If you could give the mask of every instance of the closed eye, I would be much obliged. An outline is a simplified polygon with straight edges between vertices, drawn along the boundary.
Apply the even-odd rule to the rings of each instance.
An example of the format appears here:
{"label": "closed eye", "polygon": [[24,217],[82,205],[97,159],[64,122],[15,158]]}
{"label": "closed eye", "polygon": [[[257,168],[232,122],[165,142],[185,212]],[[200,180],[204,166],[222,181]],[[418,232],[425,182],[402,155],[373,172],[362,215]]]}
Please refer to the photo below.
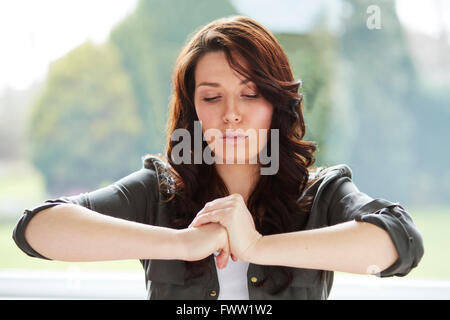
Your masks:
{"label": "closed eye", "polygon": [[220,97],[218,96],[210,98],[203,98],[204,101],[208,102],[213,101],[218,98]]}
{"label": "closed eye", "polygon": [[[203,101],[207,102],[211,102],[219,98],[220,98],[220,96],[216,96],[216,97],[207,98],[203,98]],[[259,94],[254,94],[256,95],[243,95],[246,97],[251,99],[255,99],[259,97]]]}

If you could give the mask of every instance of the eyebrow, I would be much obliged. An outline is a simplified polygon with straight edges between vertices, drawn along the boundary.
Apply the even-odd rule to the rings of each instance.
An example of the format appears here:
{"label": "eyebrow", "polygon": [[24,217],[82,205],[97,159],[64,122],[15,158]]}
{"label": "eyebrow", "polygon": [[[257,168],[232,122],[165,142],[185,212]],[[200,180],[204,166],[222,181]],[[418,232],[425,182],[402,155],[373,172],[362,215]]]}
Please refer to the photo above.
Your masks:
{"label": "eyebrow", "polygon": [[[201,86],[207,86],[216,87],[220,87],[220,84],[219,83],[211,82],[201,82],[201,83],[197,85],[197,88]],[[251,82],[251,80],[247,79],[245,79],[240,82],[240,85],[245,84],[249,82]]]}

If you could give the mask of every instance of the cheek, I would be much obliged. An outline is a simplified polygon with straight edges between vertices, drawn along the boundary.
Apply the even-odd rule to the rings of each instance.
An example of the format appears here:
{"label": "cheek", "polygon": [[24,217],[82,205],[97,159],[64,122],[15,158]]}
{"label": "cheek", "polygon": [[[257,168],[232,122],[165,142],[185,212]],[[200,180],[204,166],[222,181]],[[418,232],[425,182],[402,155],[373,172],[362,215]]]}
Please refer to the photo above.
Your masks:
{"label": "cheek", "polygon": [[206,130],[207,129],[215,126],[216,116],[212,111],[202,107],[196,107],[196,111],[198,119],[200,120],[202,124],[202,128]]}
{"label": "cheek", "polygon": [[273,113],[273,106],[269,104],[265,104],[265,105],[260,106],[251,112],[251,118],[252,125],[254,128],[263,129],[270,129],[271,122]]}
{"label": "cheek", "polygon": [[257,147],[258,152],[262,150],[267,141],[268,135],[270,135],[270,130],[273,112],[273,106],[268,103],[267,104],[261,105],[253,109],[251,113],[251,117],[249,117],[249,126],[255,129],[255,135],[252,136],[249,142],[253,145]]}

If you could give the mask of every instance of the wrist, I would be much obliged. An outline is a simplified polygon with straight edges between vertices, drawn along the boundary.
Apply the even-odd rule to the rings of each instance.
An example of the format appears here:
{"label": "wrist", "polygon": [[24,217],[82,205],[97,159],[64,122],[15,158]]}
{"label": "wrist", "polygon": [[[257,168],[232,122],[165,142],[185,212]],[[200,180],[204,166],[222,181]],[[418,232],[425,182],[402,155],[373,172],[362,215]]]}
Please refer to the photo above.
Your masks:
{"label": "wrist", "polygon": [[243,260],[250,263],[254,263],[258,260],[258,256],[261,251],[264,236],[257,232],[252,241],[248,247],[244,252],[244,258]]}
{"label": "wrist", "polygon": [[194,261],[203,258],[202,253],[204,249],[203,239],[205,234],[202,231],[202,227],[189,227],[187,228],[175,230],[174,237],[174,246],[172,247],[173,253],[177,260]]}
{"label": "wrist", "polygon": [[174,229],[173,235],[172,236],[173,242],[172,240],[173,245],[172,248],[171,248],[176,260],[186,260],[187,258],[188,247],[187,244],[187,233],[189,229]]}

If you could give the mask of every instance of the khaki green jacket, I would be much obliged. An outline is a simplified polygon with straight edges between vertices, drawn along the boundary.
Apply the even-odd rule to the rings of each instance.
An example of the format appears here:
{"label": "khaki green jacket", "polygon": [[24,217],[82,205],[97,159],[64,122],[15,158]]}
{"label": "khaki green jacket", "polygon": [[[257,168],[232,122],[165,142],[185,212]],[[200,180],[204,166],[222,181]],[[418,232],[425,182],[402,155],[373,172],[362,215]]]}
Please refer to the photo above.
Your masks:
{"label": "khaki green jacket", "polygon": [[[381,272],[380,277],[404,276],[417,266],[424,253],[422,238],[410,216],[401,205],[382,199],[374,199],[358,190],[352,181],[352,171],[346,164],[340,164],[318,171],[319,178],[305,193],[315,195],[310,215],[295,215],[304,221],[296,221],[295,225],[307,226],[299,231],[324,227],[352,220],[363,221],[377,225],[389,233],[398,252],[399,258],[393,265]],[[172,204],[163,202],[158,187],[159,180],[167,178],[162,174],[161,166],[167,165],[155,157],[146,157],[143,168],[123,178],[110,186],[78,195],[48,200],[31,210],[26,210],[17,223],[13,233],[13,238],[20,249],[30,256],[47,259],[32,248],[27,242],[24,235],[26,227],[35,214],[44,209],[63,203],[77,204],[100,213],[141,223],[167,227]],[[180,260],[140,260],[144,268],[148,299],[217,299],[220,293],[220,289],[213,254],[208,258],[211,272],[197,278],[185,280],[185,263]],[[287,289],[276,295],[269,294],[273,285],[282,276],[278,273],[272,274],[273,280],[265,282],[263,286],[258,285],[260,280],[264,278],[267,266],[250,263],[247,272],[249,299],[328,299],[333,281],[333,271],[293,268],[293,281]]]}

